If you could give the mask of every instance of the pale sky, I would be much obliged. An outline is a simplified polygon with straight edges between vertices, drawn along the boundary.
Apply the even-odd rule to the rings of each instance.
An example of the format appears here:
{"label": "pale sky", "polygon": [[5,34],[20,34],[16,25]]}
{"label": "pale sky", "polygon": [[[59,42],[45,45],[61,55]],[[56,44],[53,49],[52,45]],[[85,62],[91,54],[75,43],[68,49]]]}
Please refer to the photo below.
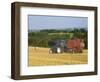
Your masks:
{"label": "pale sky", "polygon": [[44,15],[46,16],[40,15],[29,15],[28,18],[28,29],[30,30],[34,30],[49,29],[60,29],[75,28],[87,28],[88,26],[88,18],[86,17],[78,17],[64,16],[48,16]]}

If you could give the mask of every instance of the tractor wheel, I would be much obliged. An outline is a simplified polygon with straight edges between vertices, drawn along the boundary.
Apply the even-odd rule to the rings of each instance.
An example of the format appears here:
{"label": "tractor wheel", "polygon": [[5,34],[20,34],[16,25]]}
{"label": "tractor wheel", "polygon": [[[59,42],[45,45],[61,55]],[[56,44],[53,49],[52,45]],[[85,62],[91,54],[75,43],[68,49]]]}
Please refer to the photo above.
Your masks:
{"label": "tractor wheel", "polygon": [[53,52],[50,48],[49,50],[49,54],[52,54]]}

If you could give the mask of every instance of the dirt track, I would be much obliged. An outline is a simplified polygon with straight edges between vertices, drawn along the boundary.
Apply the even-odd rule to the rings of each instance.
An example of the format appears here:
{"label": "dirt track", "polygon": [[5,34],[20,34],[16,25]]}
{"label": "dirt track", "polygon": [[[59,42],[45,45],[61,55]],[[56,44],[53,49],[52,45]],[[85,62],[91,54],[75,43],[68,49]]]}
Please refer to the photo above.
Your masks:
{"label": "dirt track", "polygon": [[29,48],[28,52],[29,50],[28,54],[29,52],[28,57],[28,65],[31,66],[38,66],[53,65],[63,65],[78,64],[86,64],[87,62],[87,58],[88,58],[87,54],[87,50],[84,50],[83,53],[74,53],[76,54],[69,53],[55,54],[51,54],[49,53],[49,49],[47,48],[36,48],[36,49],[35,51],[34,47],[29,47]]}

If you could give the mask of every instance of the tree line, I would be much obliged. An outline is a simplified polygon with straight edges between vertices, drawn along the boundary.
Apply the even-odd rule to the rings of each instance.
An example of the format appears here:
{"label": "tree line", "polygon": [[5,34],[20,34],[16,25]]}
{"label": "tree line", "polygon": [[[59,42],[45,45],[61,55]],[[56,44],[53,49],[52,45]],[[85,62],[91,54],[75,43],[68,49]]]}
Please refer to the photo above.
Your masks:
{"label": "tree line", "polygon": [[49,29],[51,30],[46,29],[44,30],[34,31],[28,32],[28,44],[29,46],[40,47],[49,47],[48,44],[49,41],[54,40],[59,40],[57,39],[61,40],[59,39],[63,40],[67,40],[74,36],[75,37],[79,38],[84,40],[86,50],[88,46],[88,40],[87,42],[88,38],[87,33],[87,29],[82,28],[80,29],[75,28],[75,29],[70,30],[72,29],[65,29],[63,30],[59,29],[61,30],[53,29]]}

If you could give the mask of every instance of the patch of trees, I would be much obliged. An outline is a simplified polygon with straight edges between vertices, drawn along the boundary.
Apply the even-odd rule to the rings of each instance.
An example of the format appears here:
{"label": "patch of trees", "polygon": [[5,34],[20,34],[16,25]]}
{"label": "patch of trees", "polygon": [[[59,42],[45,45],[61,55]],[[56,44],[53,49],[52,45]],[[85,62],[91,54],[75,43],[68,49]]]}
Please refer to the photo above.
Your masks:
{"label": "patch of trees", "polygon": [[57,30],[53,29],[49,30],[45,30],[35,31],[37,32],[33,31],[29,32],[28,35],[28,44],[29,46],[40,47],[49,47],[48,44],[49,41],[54,40],[60,39],[65,40],[67,40],[71,38],[72,37],[76,37],[84,40],[86,46],[85,47],[86,49],[88,44],[86,43],[88,43],[87,41],[88,39],[87,34],[87,30],[83,28],[82,29],[78,29],[68,30],[67,29],[63,30]]}

